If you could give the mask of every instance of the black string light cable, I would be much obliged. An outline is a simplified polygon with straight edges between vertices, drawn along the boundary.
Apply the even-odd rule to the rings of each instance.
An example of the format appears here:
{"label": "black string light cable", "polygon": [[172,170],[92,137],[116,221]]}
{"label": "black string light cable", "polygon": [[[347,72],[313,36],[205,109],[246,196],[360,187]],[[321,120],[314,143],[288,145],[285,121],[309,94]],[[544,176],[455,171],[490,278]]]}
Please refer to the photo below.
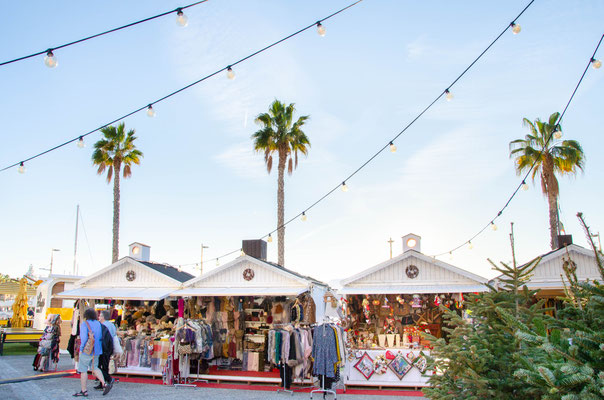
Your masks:
{"label": "black string light cable", "polygon": [[209,0],[201,0],[182,7],[179,7],[173,10],[168,11],[134,22],[96,34],[57,46],[52,47],[45,50],[0,63],[0,67],[6,65],[34,57],[45,54],[48,58],[52,58],[51,64],[47,61],[44,62],[51,68],[56,66],[56,59],[54,59],[54,51],[87,41],[92,39],[112,33],[146,22],[174,13],[177,15],[177,23],[182,26],[186,26],[187,22],[187,17],[184,15],[183,10],[190,8],[208,1]]}
{"label": "black string light cable", "polygon": [[502,208],[498,212],[496,216],[473,236],[461,244],[445,252],[434,255],[431,257],[437,257],[452,253],[457,250],[467,245],[471,245],[472,241],[490,227],[496,229],[495,220],[501,216],[504,211],[509,205],[522,187],[535,167],[540,157],[545,151],[549,142],[556,132],[560,130],[560,124],[587,72],[590,66],[596,69],[600,68],[601,62],[594,58],[604,38],[604,33],[600,39],[581,76],[556,124],[547,138],[539,154],[525,175],[520,183],[515,189]]}
{"label": "black string light cable", "polygon": [[[513,20],[510,24],[506,26],[484,50],[469,64],[467,68],[453,80],[451,84],[430,103],[394,137],[390,140],[366,161],[353,172],[344,179],[341,184],[334,187],[313,203],[302,211],[259,239],[267,238],[269,242],[272,241],[272,234],[276,232],[281,228],[286,226],[300,217],[304,222],[307,217],[306,213],[327,198],[339,188],[344,191],[348,190],[346,182],[357,174],[377,157],[381,153],[388,148],[392,152],[396,152],[395,140],[401,136],[439,100],[444,96],[448,100],[453,99],[451,89],[486,53],[510,28],[515,35],[520,32],[520,25],[516,22],[536,0],[531,0],[525,7]],[[237,249],[227,254],[230,255],[242,249]],[[225,256],[220,256],[217,260]]]}
{"label": "black string light cable", "polygon": [[83,144],[83,138],[104,128],[110,125],[133,115],[146,109],[149,116],[154,115],[153,106],[206,80],[226,70],[228,78],[233,79],[234,75],[232,67],[244,62],[253,57],[270,49],[275,46],[304,32],[316,26],[319,35],[323,35],[325,31],[322,22],[331,18],[339,14],[360,3],[362,0],[357,1],[291,34],[277,41],[272,43],[257,51],[245,57],[195,81],[154,101],[132,111],[79,136],[62,143],[42,152],[0,169],[0,173],[14,167],[19,166],[20,171],[24,171],[24,164],[27,162],[72,143],[77,141]]}

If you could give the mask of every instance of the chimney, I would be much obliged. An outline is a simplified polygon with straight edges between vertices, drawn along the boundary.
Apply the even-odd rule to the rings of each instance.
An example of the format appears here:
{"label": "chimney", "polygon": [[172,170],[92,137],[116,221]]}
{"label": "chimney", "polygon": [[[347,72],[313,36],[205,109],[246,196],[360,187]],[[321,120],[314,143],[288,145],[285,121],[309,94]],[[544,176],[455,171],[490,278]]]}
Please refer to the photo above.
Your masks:
{"label": "chimney", "polygon": [[143,261],[148,262],[150,261],[150,246],[138,242],[134,242],[129,245],[129,256],[139,261]]}
{"label": "chimney", "polygon": [[421,252],[421,237],[417,235],[411,233],[402,237],[403,245],[403,253],[409,250],[414,250],[418,252]]}
{"label": "chimney", "polygon": [[558,248],[563,248],[569,245],[573,244],[572,237],[572,235],[568,235],[564,234],[566,235],[558,235]]}
{"label": "chimney", "polygon": [[264,240],[260,240],[242,240],[242,249],[245,254],[261,260],[266,261],[267,257],[267,244]]}

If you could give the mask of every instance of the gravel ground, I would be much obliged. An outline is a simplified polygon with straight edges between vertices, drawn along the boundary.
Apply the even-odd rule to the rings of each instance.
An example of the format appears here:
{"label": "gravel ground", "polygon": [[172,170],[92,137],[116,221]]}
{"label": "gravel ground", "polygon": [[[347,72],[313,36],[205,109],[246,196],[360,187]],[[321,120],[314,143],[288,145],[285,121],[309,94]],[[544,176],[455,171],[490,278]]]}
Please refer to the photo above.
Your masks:
{"label": "gravel ground", "polygon": [[[108,398],[130,400],[155,399],[178,399],[205,398],[225,400],[246,400],[309,399],[309,393],[295,393],[292,397],[288,394],[264,391],[204,388],[178,388],[162,385],[131,383],[122,382],[115,384],[111,392],[106,396],[102,396],[102,392],[92,390],[93,382],[88,381],[89,398]],[[0,385],[0,400],[22,399],[26,400],[39,399],[73,399],[72,394],[79,391],[79,379],[63,378],[55,378],[35,381]],[[35,375],[31,365],[34,356],[1,356],[0,361],[0,379],[5,379]],[[337,399],[348,400],[381,400],[406,399],[413,400],[424,399],[420,397],[407,397],[339,394]],[[59,370],[73,368],[69,357],[62,355],[59,364]],[[315,394],[313,398],[318,400],[323,398],[320,394]],[[327,399],[332,399],[332,395],[328,395]]]}

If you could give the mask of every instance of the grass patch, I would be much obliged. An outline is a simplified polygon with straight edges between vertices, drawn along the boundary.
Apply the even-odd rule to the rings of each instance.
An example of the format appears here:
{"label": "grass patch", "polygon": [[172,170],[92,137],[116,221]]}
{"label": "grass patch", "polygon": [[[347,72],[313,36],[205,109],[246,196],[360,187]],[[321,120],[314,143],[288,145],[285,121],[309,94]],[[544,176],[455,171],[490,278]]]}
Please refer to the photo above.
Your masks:
{"label": "grass patch", "polygon": [[37,352],[37,344],[35,347],[27,343],[5,343],[3,350],[3,355],[7,356],[8,355],[35,355]]}

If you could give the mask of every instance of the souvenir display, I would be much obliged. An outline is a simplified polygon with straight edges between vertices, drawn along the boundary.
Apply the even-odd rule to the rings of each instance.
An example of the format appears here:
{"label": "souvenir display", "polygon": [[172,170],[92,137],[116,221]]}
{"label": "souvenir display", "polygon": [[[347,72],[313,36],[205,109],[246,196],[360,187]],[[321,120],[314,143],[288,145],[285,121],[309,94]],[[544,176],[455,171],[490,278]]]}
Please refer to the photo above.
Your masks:
{"label": "souvenir display", "polygon": [[406,359],[400,351],[399,351],[394,358],[388,365],[390,369],[398,378],[400,380],[408,373],[412,366]]}
{"label": "souvenir display", "polygon": [[373,359],[365,352],[363,355],[355,365],[354,367],[365,377],[368,381],[374,373],[374,366]]}

